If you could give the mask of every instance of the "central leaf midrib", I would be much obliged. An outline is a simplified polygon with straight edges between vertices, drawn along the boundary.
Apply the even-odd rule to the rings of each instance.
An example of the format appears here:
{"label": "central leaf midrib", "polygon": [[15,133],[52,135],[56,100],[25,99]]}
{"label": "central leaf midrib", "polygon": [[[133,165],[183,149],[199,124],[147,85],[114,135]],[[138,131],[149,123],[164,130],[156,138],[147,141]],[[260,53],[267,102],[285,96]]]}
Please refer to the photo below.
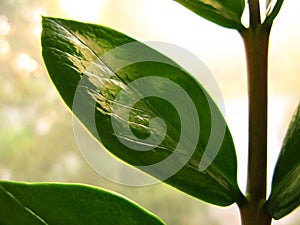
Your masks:
{"label": "central leaf midrib", "polygon": [[23,202],[19,199],[11,192],[6,189],[2,184],[0,184],[0,188],[5,192],[5,194],[9,195],[12,199],[26,211],[36,219],[40,222],[46,225],[49,225],[44,218],[41,217],[43,216],[38,215],[37,212],[29,207],[23,204]]}

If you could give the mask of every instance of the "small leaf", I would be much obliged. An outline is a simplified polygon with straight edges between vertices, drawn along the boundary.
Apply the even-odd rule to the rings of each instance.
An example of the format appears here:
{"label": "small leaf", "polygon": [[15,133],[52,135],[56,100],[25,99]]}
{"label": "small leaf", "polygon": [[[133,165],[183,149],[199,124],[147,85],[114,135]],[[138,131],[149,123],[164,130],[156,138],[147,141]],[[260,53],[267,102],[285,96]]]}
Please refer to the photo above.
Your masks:
{"label": "small leaf", "polygon": [[271,10],[274,6],[274,4],[273,6],[274,0],[267,0],[266,3],[266,8],[267,16],[269,14]]}
{"label": "small leaf", "polygon": [[59,225],[78,225],[83,224],[104,225],[114,225],[118,224],[131,225],[135,224],[138,225],[161,225],[165,224],[155,216],[142,208],[135,203],[117,194],[95,187],[85,185],[73,184],[45,183],[32,183],[14,182],[0,181],[0,224],[11,225],[21,224],[24,225],[46,224]]}
{"label": "small leaf", "polygon": [[278,160],[275,169],[272,182],[272,189],[271,194],[266,204],[269,212],[273,218],[278,219],[283,217],[292,211],[300,205],[300,104],[295,113],[285,138],[283,146]]}
{"label": "small leaf", "polygon": [[284,1],[285,0],[267,0],[266,5],[266,18],[264,23],[268,24],[272,24],[274,20],[278,14],[281,8]]}
{"label": "small leaf", "polygon": [[[50,76],[54,84],[67,105],[95,138],[107,149],[120,159],[193,196],[213,204],[225,206],[239,200],[242,195],[237,184],[237,166],[235,150],[231,135],[220,112],[207,93],[192,77],[174,62],[165,56],[149,47],[121,33],[106,27],[53,18],[43,18],[42,44],[44,61]],[[206,151],[210,144],[215,146],[212,151]],[[206,152],[219,151],[218,156]],[[169,172],[175,169],[175,173]]]}
{"label": "small leaf", "polygon": [[174,0],[197,14],[202,17],[219,25],[224,27],[231,28],[239,30],[244,28],[241,22],[241,18],[244,10],[245,4],[245,0]]}

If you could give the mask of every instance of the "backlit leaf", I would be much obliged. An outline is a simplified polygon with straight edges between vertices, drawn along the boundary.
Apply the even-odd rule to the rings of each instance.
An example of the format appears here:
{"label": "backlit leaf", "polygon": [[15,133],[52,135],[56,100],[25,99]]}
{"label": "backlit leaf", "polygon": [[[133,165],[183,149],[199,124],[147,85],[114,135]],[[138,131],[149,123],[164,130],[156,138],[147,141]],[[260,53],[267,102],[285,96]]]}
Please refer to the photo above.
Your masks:
{"label": "backlit leaf", "polygon": [[103,225],[114,225],[118,224],[129,225],[161,225],[166,224],[152,214],[142,208],[135,203],[117,194],[98,188],[86,185],[54,183],[32,183],[14,182],[0,181],[0,224],[5,225],[14,225],[19,224],[26,225],[45,224],[58,225],[80,225],[84,224]]}
{"label": "backlit leaf", "polygon": [[[121,33],[106,27],[52,18],[43,18],[43,28],[42,39],[43,57],[50,76],[61,96],[67,105],[90,132],[103,146],[120,159],[193,196],[211,203],[224,206],[239,200],[242,196],[237,184],[237,166],[235,150],[231,135],[220,112],[202,86],[192,77],[174,62],[165,56],[149,47]],[[219,151],[216,158],[205,149],[212,144],[218,144],[213,151]],[[169,173],[175,169],[175,173]]]}
{"label": "backlit leaf", "polygon": [[284,142],[275,170],[273,177],[271,194],[267,203],[267,207],[270,213],[275,219],[279,219],[283,217],[292,211],[300,205],[300,104],[295,113],[285,138]]}
{"label": "backlit leaf", "polygon": [[197,14],[202,17],[224,27],[236,29],[239,30],[244,28],[241,22],[241,18],[244,10],[245,4],[245,0],[174,0]]}

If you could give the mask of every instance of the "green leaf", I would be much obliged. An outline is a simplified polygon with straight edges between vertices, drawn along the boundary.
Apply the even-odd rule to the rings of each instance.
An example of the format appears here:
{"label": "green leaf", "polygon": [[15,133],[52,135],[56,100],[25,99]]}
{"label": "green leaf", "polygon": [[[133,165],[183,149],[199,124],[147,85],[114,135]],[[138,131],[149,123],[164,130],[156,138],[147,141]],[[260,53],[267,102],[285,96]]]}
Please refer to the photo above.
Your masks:
{"label": "green leaf", "polygon": [[43,183],[28,183],[16,182],[0,181],[0,224],[5,225],[13,225],[17,224],[28,225],[42,224],[63,225],[91,224],[95,225],[99,224],[112,225],[120,224],[125,225],[141,224],[146,225],[161,225],[165,224],[155,216],[142,208],[135,203],[115,193],[91,186],[75,184]]}
{"label": "green leaf", "polygon": [[266,6],[266,18],[264,23],[267,24],[272,24],[274,20],[277,16],[281,8],[284,1],[285,0],[268,0]]}
{"label": "green leaf", "polygon": [[266,204],[269,212],[272,217],[276,219],[280,219],[292,211],[300,205],[300,104],[295,113],[285,138],[283,146],[278,160],[276,166],[272,182],[272,189],[271,194]]}
{"label": "green leaf", "polygon": [[[42,47],[43,58],[49,74],[54,84],[67,105],[95,138],[107,149],[120,159],[142,170],[182,191],[202,200],[218,205],[225,206],[239,200],[242,196],[237,184],[237,166],[235,150],[231,135],[220,112],[207,93],[198,82],[174,62],[165,56],[149,47],[121,33],[106,27],[54,18],[43,18]],[[213,153],[219,151],[217,158]],[[213,148],[206,151],[209,147]]]}
{"label": "green leaf", "polygon": [[245,4],[245,0],[174,0],[181,4],[190,10],[194,12],[200,16],[223,27],[231,28],[239,30],[243,29],[244,27],[241,22],[241,18],[244,10]]}
{"label": "green leaf", "polygon": [[271,9],[273,6],[274,0],[267,0],[266,3],[266,9],[267,15],[268,13]]}

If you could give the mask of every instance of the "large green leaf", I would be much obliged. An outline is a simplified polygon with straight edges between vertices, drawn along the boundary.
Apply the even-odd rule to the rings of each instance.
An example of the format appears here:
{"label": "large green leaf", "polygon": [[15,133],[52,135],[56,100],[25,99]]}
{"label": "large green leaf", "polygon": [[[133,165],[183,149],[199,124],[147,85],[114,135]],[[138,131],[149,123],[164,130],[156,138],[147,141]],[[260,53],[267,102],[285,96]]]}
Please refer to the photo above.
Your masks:
{"label": "large green leaf", "polygon": [[18,224],[27,225],[43,224],[60,225],[75,225],[79,224],[108,225],[114,225],[118,224],[123,225],[138,225],[142,224],[147,225],[161,225],[166,224],[152,214],[142,208],[135,203],[115,193],[91,186],[75,184],[43,183],[29,183],[0,181],[0,225],[14,225]]}
{"label": "large green leaf", "polygon": [[197,14],[202,17],[224,27],[236,29],[239,30],[244,28],[241,22],[241,18],[244,10],[245,4],[245,0],[174,0]]}
{"label": "large green leaf", "polygon": [[[214,204],[225,206],[239,200],[242,196],[237,184],[237,166],[235,150],[231,135],[221,114],[201,85],[174,62],[165,56],[149,47],[121,33],[106,27],[53,18],[43,18],[42,47],[43,57],[50,76],[54,84],[67,105],[97,140],[107,149],[117,157],[134,166],[195,197]],[[219,150],[218,156],[213,154]],[[175,169],[175,173],[169,173]]]}
{"label": "large green leaf", "polygon": [[267,202],[267,207],[269,211],[273,218],[278,219],[283,217],[292,211],[300,205],[300,104],[295,113],[285,138],[283,146],[278,160],[276,166],[275,171],[273,177],[271,194]]}

